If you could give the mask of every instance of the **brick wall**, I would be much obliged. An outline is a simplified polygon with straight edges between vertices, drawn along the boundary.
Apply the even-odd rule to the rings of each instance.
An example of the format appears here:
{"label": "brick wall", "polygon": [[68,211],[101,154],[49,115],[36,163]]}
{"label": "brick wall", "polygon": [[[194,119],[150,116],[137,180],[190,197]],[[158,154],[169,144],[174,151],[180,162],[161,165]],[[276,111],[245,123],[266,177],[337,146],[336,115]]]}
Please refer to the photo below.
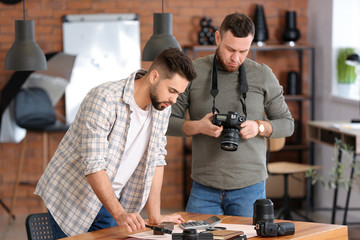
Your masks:
{"label": "brick wall", "polygon": [[[301,33],[300,43],[306,43],[307,35],[307,1],[289,0],[269,0],[265,1],[237,0],[166,0],[165,5],[165,12],[173,12],[173,34],[182,46],[197,45],[197,33],[200,29],[199,22],[202,17],[211,16],[215,26],[219,26],[224,16],[236,10],[244,12],[252,17],[255,9],[256,4],[263,4],[269,33],[269,43],[281,43],[281,35],[284,28],[286,10],[297,10],[297,26]],[[35,21],[36,40],[44,52],[62,51],[62,16],[69,14],[112,13],[135,13],[139,15],[141,34],[141,48],[152,34],[153,12],[161,12],[161,0],[82,0],[77,1],[63,0],[26,0],[26,17]],[[183,204],[182,189],[183,178],[182,171],[182,138],[169,137],[167,164],[165,172],[162,207],[167,208],[181,208]],[[4,70],[3,65],[6,53],[11,46],[14,38],[14,20],[22,18],[22,4],[10,5],[0,3],[0,89],[4,86],[13,72]],[[20,156],[21,144],[3,143],[0,146],[0,197],[9,206],[12,193],[13,186]],[[42,170],[41,166],[42,156],[42,134],[33,132],[28,135],[29,142],[24,173],[21,180],[36,180],[41,176]],[[15,214],[41,211],[41,200],[32,194],[34,187],[20,187],[18,200],[14,210]],[[283,74],[280,66],[292,64],[282,58],[280,53],[271,56],[271,65],[275,73]],[[50,140],[49,157],[53,154],[64,133],[52,133],[48,136]],[[64,107],[63,101],[56,107],[63,111]],[[0,214],[6,214],[1,207]]]}

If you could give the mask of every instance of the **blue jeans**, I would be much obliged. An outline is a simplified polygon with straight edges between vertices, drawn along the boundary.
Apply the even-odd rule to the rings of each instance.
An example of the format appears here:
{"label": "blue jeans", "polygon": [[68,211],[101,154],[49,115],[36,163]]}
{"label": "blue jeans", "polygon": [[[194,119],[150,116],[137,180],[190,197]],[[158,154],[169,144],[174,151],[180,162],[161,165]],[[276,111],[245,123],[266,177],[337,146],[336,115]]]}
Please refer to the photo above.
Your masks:
{"label": "blue jeans", "polygon": [[187,205],[186,210],[187,212],[191,212],[207,214],[222,215],[228,215],[248,217],[253,217],[253,205],[256,200],[265,198],[265,181],[255,184],[251,186],[240,189],[230,190],[223,190],[205,186],[193,181],[193,184],[190,195]]}
{"label": "blue jeans", "polygon": [[[115,220],[111,215],[106,209],[103,205],[88,231],[89,232],[90,232],[101,229],[117,226],[117,224]],[[68,236],[61,230],[61,229],[55,221],[53,217],[49,211],[49,222],[51,226],[54,238],[55,239],[64,238]]]}

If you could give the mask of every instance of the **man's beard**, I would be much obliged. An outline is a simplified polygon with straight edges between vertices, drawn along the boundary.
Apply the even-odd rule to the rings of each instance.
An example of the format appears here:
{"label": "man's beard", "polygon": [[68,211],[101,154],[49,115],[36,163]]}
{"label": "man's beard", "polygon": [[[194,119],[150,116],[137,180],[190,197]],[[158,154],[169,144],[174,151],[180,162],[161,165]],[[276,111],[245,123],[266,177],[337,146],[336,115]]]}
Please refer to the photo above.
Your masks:
{"label": "man's beard", "polygon": [[156,89],[157,91],[158,84],[155,84],[155,85],[151,87],[150,94],[150,96],[151,102],[155,109],[159,110],[161,111],[165,109],[165,106],[160,105],[163,103],[168,103],[166,102],[160,102],[157,94],[156,93]]}
{"label": "man's beard", "polygon": [[160,103],[157,96],[152,94],[151,92],[150,95],[150,96],[152,104],[154,107],[156,109],[161,111],[165,109],[165,106],[160,105],[163,103],[161,101]]}
{"label": "man's beard", "polygon": [[234,72],[238,70],[240,66],[234,67],[230,67],[226,65],[219,50],[219,48],[217,48],[216,51],[217,59],[217,63],[223,68],[229,72]]}

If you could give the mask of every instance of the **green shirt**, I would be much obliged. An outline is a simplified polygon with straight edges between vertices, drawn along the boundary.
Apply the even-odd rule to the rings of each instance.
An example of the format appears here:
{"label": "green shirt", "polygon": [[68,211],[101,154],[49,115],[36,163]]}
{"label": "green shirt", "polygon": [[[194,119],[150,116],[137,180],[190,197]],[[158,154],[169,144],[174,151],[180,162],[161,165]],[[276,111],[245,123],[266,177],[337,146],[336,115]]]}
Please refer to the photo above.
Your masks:
{"label": "green shirt", "polygon": [[[266,159],[266,146],[264,137],[259,136],[246,140],[239,138],[238,149],[233,152],[222,150],[221,146],[222,134],[218,139],[203,134],[199,134],[192,137],[192,179],[201,184],[207,186],[227,190],[243,188],[263,181],[267,178]],[[273,130],[272,137],[283,137],[290,136],[294,129],[294,121],[283,96],[283,88],[269,67],[263,64],[259,64],[247,58],[244,63],[249,89],[246,99],[247,120],[263,120],[265,115],[272,125]],[[194,64],[198,77],[190,83],[185,92],[178,97],[177,103],[173,105],[167,135],[183,136],[182,127],[187,111],[191,120],[199,120],[212,111],[213,98],[210,94],[210,79],[213,55],[195,60]],[[216,97],[216,108],[223,114],[233,111],[238,112],[241,116],[245,116],[242,110],[242,105],[240,101],[241,94],[239,89],[238,72],[229,72],[218,66],[219,93]]]}

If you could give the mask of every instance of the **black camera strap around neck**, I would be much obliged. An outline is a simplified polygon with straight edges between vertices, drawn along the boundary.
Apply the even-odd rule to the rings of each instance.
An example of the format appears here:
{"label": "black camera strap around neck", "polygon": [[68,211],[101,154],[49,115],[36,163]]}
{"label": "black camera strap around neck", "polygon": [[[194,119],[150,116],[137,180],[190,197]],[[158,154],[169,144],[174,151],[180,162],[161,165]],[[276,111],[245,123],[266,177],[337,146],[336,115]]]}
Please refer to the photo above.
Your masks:
{"label": "black camera strap around neck", "polygon": [[[212,113],[215,114],[215,112],[219,113],[219,111],[215,106],[215,98],[219,92],[218,81],[218,73],[216,61],[216,54],[215,52],[211,71],[210,94],[213,96],[213,102]],[[241,105],[242,103],[243,112],[246,118],[247,118],[246,104],[245,102],[247,93],[249,88],[248,86],[245,67],[243,63],[239,68],[238,78],[240,85],[240,89],[242,96],[240,99]]]}

